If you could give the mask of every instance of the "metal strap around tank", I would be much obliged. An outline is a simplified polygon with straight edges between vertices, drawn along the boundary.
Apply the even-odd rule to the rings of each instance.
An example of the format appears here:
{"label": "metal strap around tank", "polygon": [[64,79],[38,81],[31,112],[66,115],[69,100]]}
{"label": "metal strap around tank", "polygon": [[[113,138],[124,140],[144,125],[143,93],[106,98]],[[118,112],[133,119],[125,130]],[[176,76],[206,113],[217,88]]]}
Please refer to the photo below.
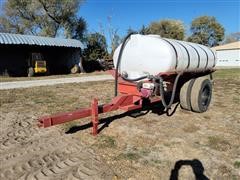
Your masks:
{"label": "metal strap around tank", "polygon": [[181,43],[177,41],[176,42],[182,46],[186,51],[188,56],[188,62],[187,69],[189,69],[190,63],[190,55],[186,47]]}
{"label": "metal strap around tank", "polygon": [[213,51],[212,50],[212,49],[209,50],[212,52],[214,59],[214,63],[213,67],[217,66],[216,65],[216,57]]}
{"label": "metal strap around tank", "polygon": [[199,46],[197,47],[200,47],[205,53],[207,57],[207,62],[205,68],[206,69],[208,64],[208,60],[209,58],[207,52],[203,49],[205,48],[203,48],[197,44],[195,44]]}
{"label": "metal strap around tank", "polygon": [[177,69],[178,63],[178,55],[177,51],[175,47],[171,42],[166,39],[162,38],[162,39],[172,46],[175,52],[176,58],[176,62],[175,69]]}
{"label": "metal strap around tank", "polygon": [[190,46],[195,50],[198,56],[198,63],[197,68],[199,68],[200,64],[200,57],[199,53],[195,47],[193,45],[189,44],[188,45]]}

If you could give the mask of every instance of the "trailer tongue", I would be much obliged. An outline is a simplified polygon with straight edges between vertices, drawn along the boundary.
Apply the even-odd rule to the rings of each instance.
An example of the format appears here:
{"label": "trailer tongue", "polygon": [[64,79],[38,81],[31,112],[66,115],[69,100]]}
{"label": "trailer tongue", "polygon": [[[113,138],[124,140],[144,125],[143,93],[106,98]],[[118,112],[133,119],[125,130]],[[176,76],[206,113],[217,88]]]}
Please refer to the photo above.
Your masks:
{"label": "trailer tongue", "polygon": [[[115,79],[115,96],[109,104],[98,105],[98,99],[93,99],[90,107],[70,112],[56,114],[39,118],[38,123],[39,126],[44,128],[91,116],[91,121],[93,125],[92,132],[93,135],[97,135],[99,120],[98,115],[102,113],[118,110],[118,109],[126,111],[140,110],[146,106],[146,101],[148,105],[158,102],[161,102],[167,111],[170,109],[176,96],[179,96],[180,104],[183,109],[190,110],[196,112],[206,112],[211,100],[212,86],[210,76],[206,76],[214,71],[213,67],[215,66],[215,57],[214,53],[206,47],[190,43],[164,39],[154,36],[133,35],[131,34],[126,37],[121,45],[116,49],[114,56],[114,61],[116,70],[111,72]],[[140,52],[142,47],[135,43],[141,43],[145,43],[161,45],[165,59],[162,63],[164,67],[161,67],[161,61],[158,60],[159,55],[147,54],[146,57],[151,56],[149,60],[145,59],[145,66],[143,66],[143,59],[137,55],[136,46]],[[157,51],[147,49],[146,52],[150,51],[156,54],[161,53],[161,49]],[[166,100],[166,94],[168,94],[171,93],[170,100],[168,103]],[[160,72],[156,74],[156,68],[151,66],[159,66]],[[188,61],[184,70],[183,66],[184,63],[179,61]],[[205,55],[198,52],[200,49],[205,51]],[[172,67],[173,61],[178,63],[174,68]],[[174,59],[170,52],[174,52],[175,57]],[[182,67],[179,70],[178,67],[179,63]],[[135,61],[135,67],[133,67],[133,61]],[[200,67],[205,63],[204,68]],[[188,55],[185,58],[184,53]],[[185,44],[186,48],[182,48]],[[165,66],[169,63],[169,67]]]}
{"label": "trailer tongue", "polygon": [[102,105],[98,105],[98,101],[97,99],[93,99],[90,108],[79,109],[75,111],[65,113],[61,113],[49,116],[46,116],[39,119],[39,127],[44,127],[44,128],[67,122],[74,120],[91,116],[92,118],[93,129],[92,130],[92,134],[95,135],[98,133],[98,122],[99,124],[98,114],[104,113],[117,110],[120,109],[124,110],[129,111],[141,108],[142,99],[139,97],[131,95],[121,95],[119,96],[114,98],[110,103]]}

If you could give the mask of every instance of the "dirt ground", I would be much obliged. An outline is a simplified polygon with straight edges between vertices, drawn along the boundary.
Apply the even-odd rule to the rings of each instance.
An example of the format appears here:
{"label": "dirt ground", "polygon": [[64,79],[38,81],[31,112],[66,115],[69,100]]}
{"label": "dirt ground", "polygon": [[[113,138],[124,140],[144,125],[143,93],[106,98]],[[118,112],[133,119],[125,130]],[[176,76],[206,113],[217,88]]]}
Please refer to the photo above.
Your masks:
{"label": "dirt ground", "polygon": [[132,179],[177,179],[195,179],[195,176],[204,179],[229,179],[236,180],[240,179],[240,74],[239,70],[220,70],[215,74],[214,91],[211,106],[207,112],[201,114],[184,111],[178,106],[175,113],[170,117],[165,114],[155,110],[137,118],[127,116],[120,111],[110,113],[102,115],[102,130],[96,138],[90,135],[91,130],[88,118],[44,129],[40,129],[36,126],[38,117],[57,112],[73,110],[80,107],[87,107],[93,97],[98,97],[102,103],[110,101],[113,95],[113,81],[94,83],[69,84],[14,90],[0,90],[0,179],[40,179]]}

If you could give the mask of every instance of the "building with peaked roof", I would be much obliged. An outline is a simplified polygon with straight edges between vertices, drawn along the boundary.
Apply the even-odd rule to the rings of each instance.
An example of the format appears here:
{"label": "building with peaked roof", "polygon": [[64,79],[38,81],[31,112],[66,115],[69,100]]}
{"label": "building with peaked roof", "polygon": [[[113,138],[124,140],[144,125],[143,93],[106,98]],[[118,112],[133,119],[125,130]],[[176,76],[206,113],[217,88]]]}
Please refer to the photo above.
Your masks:
{"label": "building with peaked roof", "polygon": [[81,61],[81,52],[84,47],[80,41],[72,39],[67,39],[46,37],[27,35],[16,34],[4,33],[0,33],[0,74],[7,73],[12,76],[26,76],[27,72],[28,65],[27,61],[31,53],[41,53],[43,57],[47,64],[50,74],[56,74],[69,73],[72,67],[77,64]]}
{"label": "building with peaked roof", "polygon": [[240,41],[236,41],[238,42],[229,43],[227,44],[214,47],[212,49],[216,51],[217,61],[217,62],[216,66],[220,68],[240,68]]}

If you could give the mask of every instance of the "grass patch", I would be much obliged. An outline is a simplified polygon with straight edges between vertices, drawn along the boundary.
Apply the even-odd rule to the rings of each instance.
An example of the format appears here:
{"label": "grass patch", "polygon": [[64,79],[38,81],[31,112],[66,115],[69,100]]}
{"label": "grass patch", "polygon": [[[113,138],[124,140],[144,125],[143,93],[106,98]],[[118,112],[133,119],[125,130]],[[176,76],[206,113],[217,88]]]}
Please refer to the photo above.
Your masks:
{"label": "grass patch", "polygon": [[97,138],[99,138],[97,144],[95,145],[101,148],[116,148],[117,146],[116,139],[115,141],[114,137],[105,135],[102,135]]}
{"label": "grass patch", "polygon": [[236,168],[240,168],[240,161],[235,161],[234,164],[235,169]]}
{"label": "grass patch", "polygon": [[150,152],[150,151],[146,149],[143,149],[139,151],[139,154],[142,156],[147,156]]}
{"label": "grass patch", "polygon": [[236,104],[240,104],[240,97],[238,96],[233,96],[233,102]]}
{"label": "grass patch", "polygon": [[208,146],[212,148],[213,149],[220,151],[226,151],[231,148],[231,144],[227,141],[226,140],[216,136],[212,136],[208,137]]}
{"label": "grass patch", "polygon": [[156,164],[161,164],[163,162],[160,160],[156,159],[152,159],[152,162]]}
{"label": "grass patch", "polygon": [[16,99],[15,99],[13,95],[13,97],[9,96],[6,96],[0,95],[0,106],[2,106],[4,104],[14,103]]}
{"label": "grass patch", "polygon": [[213,77],[216,78],[220,79],[223,78],[240,78],[240,69],[238,68],[234,68],[236,69],[220,69],[216,71],[213,73]]}
{"label": "grass patch", "polygon": [[[113,87],[113,83],[107,80],[105,83],[106,86],[102,87],[102,82],[96,82],[74,83],[64,84],[52,86],[45,86],[22,89],[2,90],[0,92],[0,106],[4,106],[6,108],[13,108],[12,104],[15,103],[15,107],[23,107],[30,104],[34,106],[34,111],[38,110],[48,114],[61,112],[72,111],[76,109],[81,108],[89,107],[92,99],[95,97],[99,97],[103,104],[106,100],[111,94]],[[96,89],[100,89],[101,88],[101,92],[97,91],[96,93]]]}
{"label": "grass patch", "polygon": [[[117,158],[115,159],[124,159],[132,161],[136,161],[143,157],[148,155],[150,152],[150,151],[146,149],[136,150],[138,149],[134,149],[130,152],[126,152],[119,154]],[[145,163],[143,164],[147,164],[149,162],[146,160],[142,162]]]}
{"label": "grass patch", "polygon": [[122,158],[127,160],[136,161],[140,159],[141,157],[138,153],[132,152],[129,152],[125,153],[121,153],[118,157],[117,159],[122,159]]}

